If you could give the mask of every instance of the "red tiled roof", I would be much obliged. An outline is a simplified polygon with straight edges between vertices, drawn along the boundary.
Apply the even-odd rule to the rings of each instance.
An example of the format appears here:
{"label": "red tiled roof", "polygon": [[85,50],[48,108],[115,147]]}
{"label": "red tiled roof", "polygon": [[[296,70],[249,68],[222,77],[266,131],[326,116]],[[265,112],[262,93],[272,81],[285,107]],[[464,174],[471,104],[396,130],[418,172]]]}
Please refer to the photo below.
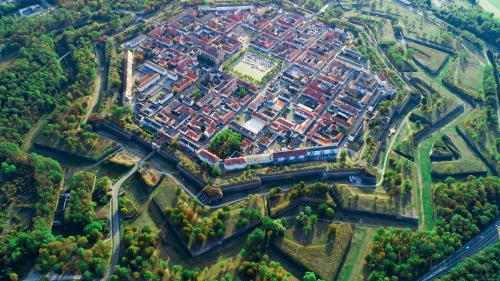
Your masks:
{"label": "red tiled roof", "polygon": [[234,165],[241,165],[246,164],[246,161],[244,157],[238,157],[236,158],[228,158],[224,160],[224,165],[229,165],[227,166]]}
{"label": "red tiled roof", "polygon": [[221,159],[216,155],[207,150],[203,149],[198,152],[198,154],[199,156],[204,158],[209,161],[213,163],[218,163]]}
{"label": "red tiled roof", "polygon": [[307,154],[307,150],[305,149],[299,149],[297,150],[293,150],[277,152],[273,153],[273,158],[283,158],[295,156],[295,157],[300,156],[304,156]]}

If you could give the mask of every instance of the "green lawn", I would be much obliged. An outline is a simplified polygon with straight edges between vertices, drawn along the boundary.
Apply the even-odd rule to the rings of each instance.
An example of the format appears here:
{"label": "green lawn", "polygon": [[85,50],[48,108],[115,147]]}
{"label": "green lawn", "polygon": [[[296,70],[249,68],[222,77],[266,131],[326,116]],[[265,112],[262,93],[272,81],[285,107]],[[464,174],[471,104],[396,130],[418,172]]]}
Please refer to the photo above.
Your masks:
{"label": "green lawn", "polygon": [[367,1],[364,3],[369,3],[363,6],[363,10],[372,11],[376,11],[381,13],[385,13],[394,15],[398,17],[398,22],[402,27],[405,35],[409,37],[416,38],[420,38],[433,39],[440,36],[440,28],[424,18],[418,14],[408,9],[403,7],[395,2],[390,0],[381,0],[379,1]]}
{"label": "green lawn", "polygon": [[379,42],[380,41],[382,42],[386,41],[395,42],[396,40],[394,36],[394,32],[391,21],[387,19],[385,19],[383,23],[378,29]]}
{"label": "green lawn", "polygon": [[441,161],[432,163],[432,172],[443,176],[449,174],[453,177],[453,174],[481,172],[487,172],[488,170],[485,164],[470,150],[468,146],[462,138],[454,130],[450,130],[445,134],[450,137],[454,144],[456,145],[460,152],[461,156],[459,159],[452,161]]}
{"label": "green lawn", "polygon": [[449,55],[444,52],[418,44],[409,42],[407,45],[410,48],[414,49],[414,59],[431,70],[432,73],[436,73],[445,62]]}
{"label": "green lawn", "polygon": [[434,136],[424,141],[419,145],[415,154],[416,155],[415,162],[419,165],[421,185],[417,196],[421,199],[421,222],[423,219],[423,225],[421,226],[425,229],[432,229],[434,224],[433,207],[432,179],[431,172],[431,163],[429,155],[433,145],[435,138]]}
{"label": "green lawn", "polygon": [[305,234],[301,228],[294,227],[287,229],[284,237],[274,242],[278,249],[286,255],[309,270],[314,272],[323,279],[328,280],[333,280],[340,266],[342,259],[346,252],[353,235],[352,226],[345,224],[337,224],[337,229],[335,237],[332,241],[329,237],[327,223],[318,222],[314,227],[310,234]]}
{"label": "green lawn", "polygon": [[489,12],[492,12],[496,17],[500,19],[500,0],[479,0],[479,5],[485,10]]}
{"label": "green lawn", "polygon": [[344,263],[341,271],[337,280],[340,281],[359,281],[364,280],[363,272],[364,272],[365,259],[364,259],[368,252],[369,252],[372,241],[373,236],[375,233],[375,229],[358,226],[356,226],[352,240],[351,247]]}
{"label": "green lawn", "polygon": [[469,55],[465,60],[455,59],[449,68],[443,80],[454,86],[459,88],[466,94],[472,97],[478,97],[480,93],[479,94],[479,89],[482,88],[482,81],[483,77],[482,74],[484,66],[479,63],[477,59]]}

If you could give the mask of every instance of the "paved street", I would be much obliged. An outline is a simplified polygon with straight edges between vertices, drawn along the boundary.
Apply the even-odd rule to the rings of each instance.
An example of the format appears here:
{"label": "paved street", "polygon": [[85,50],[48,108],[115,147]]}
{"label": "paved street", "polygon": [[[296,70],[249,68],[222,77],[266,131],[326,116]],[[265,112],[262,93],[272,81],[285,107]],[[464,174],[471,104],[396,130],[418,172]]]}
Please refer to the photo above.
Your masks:
{"label": "paved street", "polygon": [[461,248],[455,251],[449,258],[437,265],[432,268],[429,272],[419,279],[419,281],[428,281],[433,280],[443,275],[465,258],[469,257],[477,253],[489,245],[499,240],[499,235],[498,228],[500,225],[500,218],[488,228],[483,231],[477,235],[471,240],[467,243]]}
{"label": "paved street", "polygon": [[110,213],[111,218],[110,222],[111,226],[112,252],[111,260],[109,266],[106,276],[103,277],[102,280],[109,280],[113,272],[115,266],[117,265],[119,257],[121,237],[120,232],[120,219],[118,199],[118,195],[121,185],[131,176],[149,159],[157,152],[153,150],[146,156],[137,163],[124,175],[115,183],[113,184],[111,194],[112,194],[111,203]]}

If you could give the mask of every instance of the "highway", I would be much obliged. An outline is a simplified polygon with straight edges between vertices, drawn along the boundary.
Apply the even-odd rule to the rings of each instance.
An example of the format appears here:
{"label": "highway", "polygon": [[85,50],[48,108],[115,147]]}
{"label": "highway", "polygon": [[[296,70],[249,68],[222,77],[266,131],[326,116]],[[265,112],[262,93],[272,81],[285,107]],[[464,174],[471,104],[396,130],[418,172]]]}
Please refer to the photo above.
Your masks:
{"label": "highway", "polygon": [[435,266],[430,269],[430,271],[420,278],[418,281],[428,281],[433,280],[443,275],[456,265],[461,261],[466,258],[477,253],[489,245],[499,240],[499,233],[498,228],[500,225],[500,219],[495,221],[492,225],[477,235],[459,249],[455,251],[452,255],[442,262]]}

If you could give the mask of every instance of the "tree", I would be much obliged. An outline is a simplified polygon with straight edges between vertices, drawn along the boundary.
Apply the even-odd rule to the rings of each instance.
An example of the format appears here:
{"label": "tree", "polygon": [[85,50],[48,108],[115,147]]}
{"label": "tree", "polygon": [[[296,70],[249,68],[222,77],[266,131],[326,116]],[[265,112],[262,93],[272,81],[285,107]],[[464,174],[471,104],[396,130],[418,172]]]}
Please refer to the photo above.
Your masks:
{"label": "tree", "polygon": [[337,229],[337,225],[333,223],[331,223],[330,225],[329,223],[328,229],[328,233],[330,237],[335,237]]}
{"label": "tree", "polygon": [[345,163],[347,155],[347,151],[346,150],[342,150],[340,154],[340,161],[341,163]]}
{"label": "tree", "polygon": [[325,281],[316,277],[315,273],[311,272],[306,272],[303,278],[303,281]]}
{"label": "tree", "polygon": [[208,150],[215,154],[221,158],[227,158],[235,152],[241,152],[241,147],[242,135],[233,131],[229,129],[225,129],[225,130],[216,135],[208,147]]}
{"label": "tree", "polygon": [[16,166],[12,164],[8,164],[7,162],[2,162],[1,165],[1,170],[4,175],[8,175],[16,172],[17,171],[17,167]]}
{"label": "tree", "polygon": [[17,281],[19,280],[18,277],[17,273],[13,272],[9,274],[9,277],[10,281]]}

